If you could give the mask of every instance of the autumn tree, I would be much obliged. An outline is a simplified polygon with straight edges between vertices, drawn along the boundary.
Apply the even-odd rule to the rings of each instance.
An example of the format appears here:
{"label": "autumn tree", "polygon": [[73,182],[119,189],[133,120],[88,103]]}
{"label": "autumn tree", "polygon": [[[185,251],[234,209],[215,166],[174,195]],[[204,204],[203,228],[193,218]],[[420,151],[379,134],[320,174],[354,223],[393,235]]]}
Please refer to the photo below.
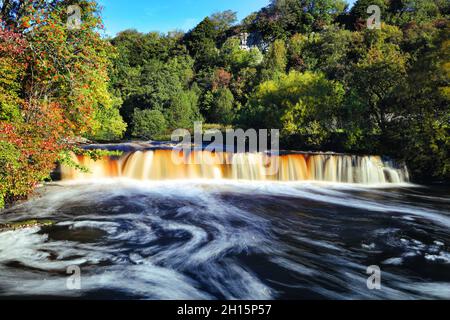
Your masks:
{"label": "autumn tree", "polygon": [[[2,152],[19,155],[13,161],[4,153],[1,171],[3,175],[7,171],[6,182],[2,183],[2,196],[8,198],[24,196],[38,183],[48,176],[61,154],[72,147],[68,142],[78,136],[98,137],[101,132],[113,138],[120,137],[125,127],[118,113],[116,104],[108,89],[108,67],[113,50],[97,31],[102,26],[98,6],[95,1],[82,0],[78,1],[6,0],[0,2],[0,45],[2,53],[0,57],[0,74],[6,75],[0,83],[1,112],[0,141],[2,145]],[[82,23],[79,28],[69,28],[67,24],[68,14],[68,5],[75,4],[80,8]]]}

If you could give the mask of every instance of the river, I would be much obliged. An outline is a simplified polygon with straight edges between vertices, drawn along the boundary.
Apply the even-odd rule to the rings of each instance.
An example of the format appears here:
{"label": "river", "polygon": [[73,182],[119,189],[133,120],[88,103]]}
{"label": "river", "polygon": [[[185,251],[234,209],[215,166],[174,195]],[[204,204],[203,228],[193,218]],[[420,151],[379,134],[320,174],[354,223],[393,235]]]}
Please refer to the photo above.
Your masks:
{"label": "river", "polygon": [[[0,223],[33,219],[54,221],[53,225],[0,233],[0,297],[13,298],[150,299],[450,299],[450,188],[442,186],[417,186],[404,181],[393,183],[339,183],[335,181],[314,181],[260,181],[237,179],[196,179],[170,180],[132,179],[116,172],[113,177],[103,171],[93,179],[67,179],[45,185],[36,197],[6,210],[0,216]],[[381,290],[370,290],[367,285],[368,266],[378,266],[381,271]],[[72,276],[66,272],[75,266],[80,272],[80,288],[67,286]]]}

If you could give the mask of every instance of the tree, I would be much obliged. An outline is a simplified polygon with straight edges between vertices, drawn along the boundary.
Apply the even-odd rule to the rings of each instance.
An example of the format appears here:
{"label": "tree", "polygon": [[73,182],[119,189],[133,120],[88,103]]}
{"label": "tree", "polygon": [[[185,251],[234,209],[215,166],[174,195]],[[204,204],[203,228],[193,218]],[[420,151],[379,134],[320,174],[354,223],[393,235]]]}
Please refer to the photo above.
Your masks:
{"label": "tree", "polygon": [[346,84],[348,76],[351,72],[351,67],[356,61],[359,54],[359,35],[335,26],[331,26],[317,35],[311,36],[307,39],[304,49],[302,51],[302,57],[305,67],[310,70],[324,72],[329,79],[336,80]]}
{"label": "tree", "polygon": [[212,90],[214,91],[219,89],[220,88],[228,88],[231,82],[232,78],[232,74],[228,72],[222,68],[219,68],[214,71],[214,74],[212,82]]}
{"label": "tree", "polygon": [[266,80],[270,79],[276,75],[285,73],[286,71],[288,61],[287,58],[287,52],[285,42],[282,40],[275,40],[273,44],[270,47],[268,52],[265,56],[264,65],[263,79]]}
{"label": "tree", "polygon": [[123,134],[126,130],[128,125],[123,120],[120,114],[119,109],[119,103],[121,102],[116,99],[116,106],[118,107],[112,108],[100,109],[96,111],[95,117],[96,121],[100,123],[100,126],[93,135],[88,137],[92,139],[104,141],[116,141],[120,140],[123,136]]}
{"label": "tree", "polygon": [[442,0],[358,0],[352,8],[350,12],[351,21],[357,29],[365,28],[367,19],[371,15],[367,13],[368,6],[375,5],[379,7],[381,11],[381,18],[384,23],[399,26],[404,26],[410,23],[421,24],[429,22],[438,19],[443,18],[448,15],[450,6],[448,1]]}
{"label": "tree", "polygon": [[221,12],[217,12],[211,15],[210,19],[212,23],[215,27],[218,32],[218,33],[223,35],[237,20],[237,13],[233,11],[229,10],[228,10]]}
{"label": "tree", "polygon": [[23,55],[28,45],[23,35],[11,31],[2,27],[0,30],[0,82],[0,119],[3,121],[12,121],[10,122],[20,121],[20,104],[23,100],[20,98],[21,92],[21,81],[23,81],[26,71],[27,61]]}
{"label": "tree", "polygon": [[[179,128],[188,128],[192,127],[194,121],[201,119],[199,108],[199,94],[198,89],[192,83],[194,75],[194,61],[190,56],[182,55],[178,55],[163,61],[156,59],[151,59],[136,67],[139,69],[138,78],[139,85],[132,90],[127,94],[123,90],[124,100],[121,112],[123,117],[129,124],[133,123],[134,109],[149,110],[157,110],[164,114],[168,127],[172,129]],[[126,83],[128,79],[122,79],[118,78],[116,84]],[[131,134],[131,126],[129,126],[129,134]]]}
{"label": "tree", "polygon": [[273,128],[282,130],[282,136],[286,137],[296,134],[303,135],[309,144],[317,146],[323,142],[336,127],[336,116],[343,100],[344,92],[342,85],[337,82],[327,80],[323,74],[318,73],[290,71],[290,73],[262,83],[256,89],[244,111],[242,120],[246,122],[247,126],[258,128]]}
{"label": "tree", "polygon": [[248,100],[249,96],[254,89],[258,83],[259,79],[258,78],[258,69],[249,67],[251,68],[244,68],[239,71],[232,80],[230,85],[230,89],[232,92],[237,104],[241,105],[245,105]]}
{"label": "tree", "polygon": [[214,92],[213,91],[212,98],[212,105],[210,109],[210,115],[209,120],[213,123],[228,125],[232,124],[235,118],[236,114],[234,107],[234,98],[232,92],[227,88],[220,88]]}
{"label": "tree", "polygon": [[333,23],[334,20],[346,9],[346,5],[345,1],[335,0],[272,0],[269,6],[260,11],[255,19],[254,30],[262,32],[266,40],[281,39],[285,40],[296,33],[306,33],[323,30],[327,26]]}
{"label": "tree", "polygon": [[196,121],[202,120],[200,114],[198,107],[198,90],[194,88],[194,89],[183,91],[175,95],[171,99],[170,104],[165,111],[165,115],[168,123],[169,128],[174,129],[182,128],[186,129],[193,128],[195,120]]}
{"label": "tree", "polygon": [[164,116],[160,111],[156,110],[143,110],[135,109],[133,116],[133,136],[135,137],[147,139],[156,139],[164,134],[167,128],[166,123]]}
{"label": "tree", "polygon": [[[416,30],[419,34],[410,35],[404,40],[413,42],[415,46],[406,46],[414,49],[414,54],[411,60],[406,81],[402,83],[398,97],[395,102],[400,114],[391,125],[386,145],[397,145],[391,152],[394,157],[406,161],[416,178],[426,181],[441,179],[450,179],[450,112],[449,105],[450,99],[449,90],[450,76],[448,58],[450,54],[449,37],[449,22],[440,25],[432,31],[425,32],[421,29]],[[422,38],[419,42],[417,37]]]}
{"label": "tree", "polygon": [[218,54],[218,50],[216,46],[220,33],[215,23],[209,18],[205,18],[204,20],[186,35],[184,40],[190,54],[194,59],[195,58],[197,70],[206,66],[210,66],[214,64],[217,58]]}
{"label": "tree", "polygon": [[[11,199],[27,195],[41,181],[47,178],[63,152],[73,149],[69,142],[72,137],[94,135],[105,125],[101,122],[106,118],[98,116],[104,112],[118,113],[113,98],[108,89],[108,68],[113,51],[111,46],[101,38],[97,30],[101,27],[101,20],[98,14],[98,7],[95,1],[82,0],[70,2],[80,6],[83,12],[81,28],[73,30],[66,27],[67,13],[66,15],[67,1],[60,0],[50,1],[26,1],[6,0],[0,2],[0,73],[2,77],[0,84],[0,95],[1,115],[0,134],[1,152],[9,152],[16,156],[13,162],[9,156],[1,155],[2,161],[2,189],[0,197]],[[120,135],[120,125],[115,132]]]}
{"label": "tree", "polygon": [[370,6],[374,5],[380,8],[380,12],[382,21],[386,23],[387,16],[389,5],[390,0],[357,0],[350,12],[350,20],[353,28],[358,29],[356,30],[361,30],[367,27],[367,20],[371,15],[367,11]]}
{"label": "tree", "polygon": [[367,114],[363,115],[372,119],[375,126],[371,128],[382,135],[386,133],[387,125],[396,115],[395,105],[393,101],[400,85],[406,80],[408,55],[403,54],[395,40],[391,41],[397,37],[401,37],[401,33],[398,28],[390,26],[384,25],[381,31],[377,30],[365,30],[364,35],[369,47],[362,57],[354,67],[352,85],[357,90],[360,97],[365,102]]}
{"label": "tree", "polygon": [[220,54],[221,59],[224,66],[234,72],[238,72],[238,70],[249,67],[256,67],[262,63],[263,59],[263,55],[258,48],[252,48],[249,50],[242,49],[240,46],[240,40],[236,37],[231,37],[225,41],[221,49]]}

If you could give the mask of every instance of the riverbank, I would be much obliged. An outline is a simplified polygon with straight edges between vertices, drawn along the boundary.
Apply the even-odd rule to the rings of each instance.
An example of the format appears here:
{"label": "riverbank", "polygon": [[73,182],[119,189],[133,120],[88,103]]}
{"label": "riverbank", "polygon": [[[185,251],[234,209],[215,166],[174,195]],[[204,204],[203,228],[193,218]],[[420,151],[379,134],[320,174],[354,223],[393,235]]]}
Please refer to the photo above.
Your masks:
{"label": "riverbank", "polygon": [[0,233],[2,232],[11,231],[15,231],[29,228],[40,227],[51,226],[55,223],[53,221],[47,220],[37,221],[39,220],[27,220],[23,221],[8,223],[0,223]]}

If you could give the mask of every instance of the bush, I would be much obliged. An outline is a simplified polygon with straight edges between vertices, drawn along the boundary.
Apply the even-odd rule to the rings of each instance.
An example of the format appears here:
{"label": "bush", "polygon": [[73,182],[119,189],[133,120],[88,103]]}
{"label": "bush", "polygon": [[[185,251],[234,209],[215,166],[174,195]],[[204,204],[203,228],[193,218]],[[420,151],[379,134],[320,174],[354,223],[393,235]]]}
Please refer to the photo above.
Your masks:
{"label": "bush", "polygon": [[134,111],[132,123],[133,127],[132,135],[135,137],[147,139],[155,139],[164,134],[167,128],[167,124],[163,114],[157,110],[145,110],[135,109]]}

